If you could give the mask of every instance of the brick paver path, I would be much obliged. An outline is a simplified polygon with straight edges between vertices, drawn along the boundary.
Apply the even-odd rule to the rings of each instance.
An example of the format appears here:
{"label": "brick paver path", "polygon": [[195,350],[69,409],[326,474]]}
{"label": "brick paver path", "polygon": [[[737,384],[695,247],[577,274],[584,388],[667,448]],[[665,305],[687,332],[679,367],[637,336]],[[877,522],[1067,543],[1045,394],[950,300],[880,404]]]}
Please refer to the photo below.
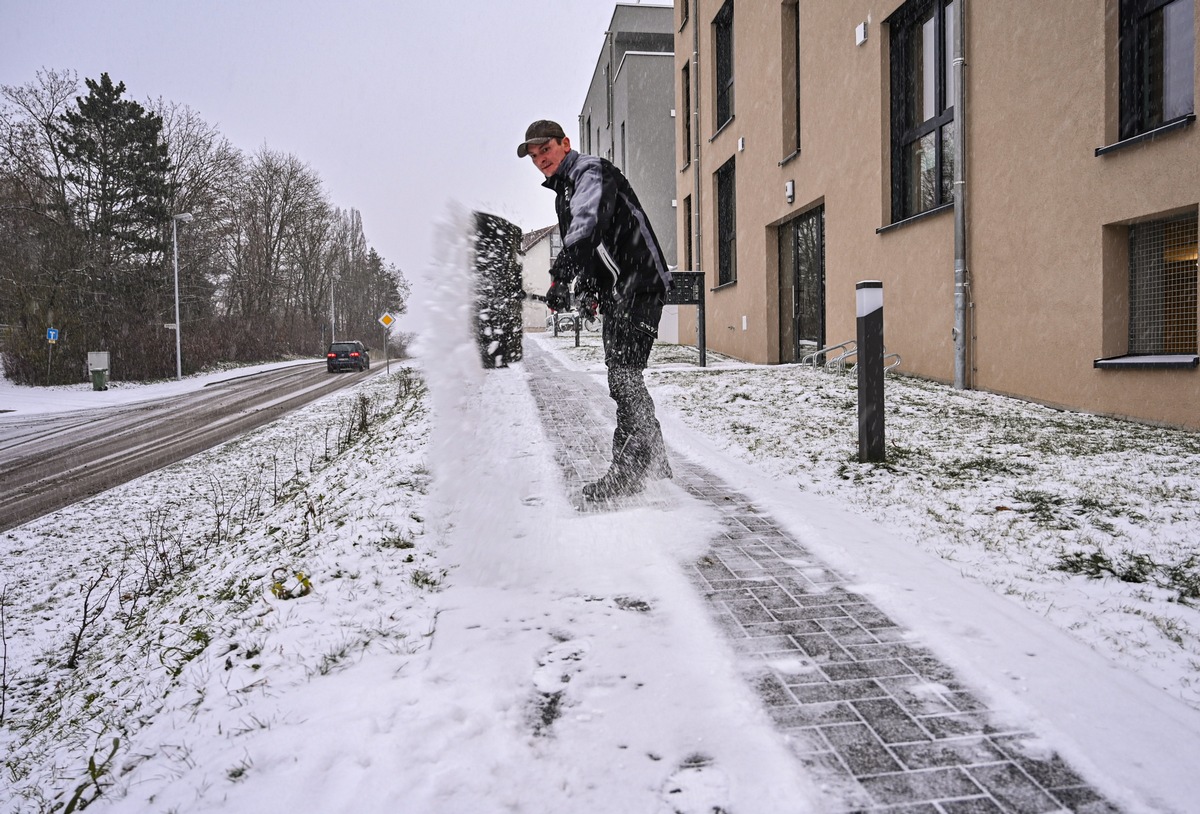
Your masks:
{"label": "brick paver path", "polygon": [[[710,471],[673,453],[674,484],[720,511],[725,531],[693,566],[691,576],[736,650],[750,662],[756,691],[797,755],[827,794],[831,812],[904,812],[908,814],[956,814],[1072,812],[1111,814],[1119,810],[1090,787],[1057,755],[1048,754],[1035,733],[1009,726],[957,680],[950,669],[864,597],[850,590],[845,579],[818,559],[744,495]],[[614,418],[602,378],[569,370],[548,353],[528,341],[525,362],[531,388],[574,501],[583,510],[597,510],[579,499],[579,488],[606,470]]]}

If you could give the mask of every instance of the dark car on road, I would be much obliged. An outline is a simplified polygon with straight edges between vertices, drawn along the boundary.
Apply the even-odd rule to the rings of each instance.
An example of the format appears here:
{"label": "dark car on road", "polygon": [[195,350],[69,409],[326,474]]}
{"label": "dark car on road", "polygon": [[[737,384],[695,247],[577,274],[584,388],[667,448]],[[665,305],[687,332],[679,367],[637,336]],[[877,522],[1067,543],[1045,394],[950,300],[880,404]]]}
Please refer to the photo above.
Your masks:
{"label": "dark car on road", "polygon": [[329,373],[351,369],[361,371],[369,369],[370,363],[368,348],[361,341],[338,341],[330,345],[327,354],[327,366]]}

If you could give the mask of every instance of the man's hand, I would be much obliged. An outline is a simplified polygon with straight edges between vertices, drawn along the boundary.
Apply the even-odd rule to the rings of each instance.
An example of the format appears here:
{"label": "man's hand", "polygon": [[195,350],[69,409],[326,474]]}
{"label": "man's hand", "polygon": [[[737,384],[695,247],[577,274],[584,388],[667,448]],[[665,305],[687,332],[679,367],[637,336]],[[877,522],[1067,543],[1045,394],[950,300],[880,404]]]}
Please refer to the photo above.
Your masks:
{"label": "man's hand", "polygon": [[555,258],[550,269],[550,274],[552,279],[569,286],[581,272],[582,266],[576,252],[571,248],[563,248]]}
{"label": "man's hand", "polygon": [[583,291],[578,295],[577,308],[580,313],[590,318],[595,318],[598,311],[599,304],[596,296],[593,292],[587,291]]}
{"label": "man's hand", "polygon": [[591,273],[582,273],[578,279],[576,286],[577,307],[580,312],[594,318],[598,310],[599,302],[599,287],[595,278]]}
{"label": "man's hand", "polygon": [[568,310],[571,302],[571,295],[569,285],[556,279],[551,285],[546,294],[545,300],[546,304],[554,312]]}

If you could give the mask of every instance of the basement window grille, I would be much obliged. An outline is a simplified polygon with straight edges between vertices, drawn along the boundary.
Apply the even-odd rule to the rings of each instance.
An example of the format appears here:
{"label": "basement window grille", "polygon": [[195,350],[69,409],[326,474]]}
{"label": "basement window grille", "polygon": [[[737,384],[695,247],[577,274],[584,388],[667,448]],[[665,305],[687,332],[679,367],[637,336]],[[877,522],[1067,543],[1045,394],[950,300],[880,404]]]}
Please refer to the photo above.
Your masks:
{"label": "basement window grille", "polygon": [[1129,355],[1197,354],[1197,215],[1191,214],[1186,216],[1137,224],[1129,227],[1130,288]]}

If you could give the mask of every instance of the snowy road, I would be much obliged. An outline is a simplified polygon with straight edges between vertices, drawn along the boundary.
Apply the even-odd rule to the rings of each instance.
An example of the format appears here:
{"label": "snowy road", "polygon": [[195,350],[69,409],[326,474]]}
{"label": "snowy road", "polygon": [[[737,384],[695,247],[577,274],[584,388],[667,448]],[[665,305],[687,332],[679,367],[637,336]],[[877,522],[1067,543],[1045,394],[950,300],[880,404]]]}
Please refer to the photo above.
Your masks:
{"label": "snowy road", "polygon": [[281,415],[361,379],[362,375],[329,375],[322,362],[221,381],[174,398],[131,404],[125,407],[52,414],[0,416],[0,531],[10,529],[31,519],[180,460],[275,419]]}

